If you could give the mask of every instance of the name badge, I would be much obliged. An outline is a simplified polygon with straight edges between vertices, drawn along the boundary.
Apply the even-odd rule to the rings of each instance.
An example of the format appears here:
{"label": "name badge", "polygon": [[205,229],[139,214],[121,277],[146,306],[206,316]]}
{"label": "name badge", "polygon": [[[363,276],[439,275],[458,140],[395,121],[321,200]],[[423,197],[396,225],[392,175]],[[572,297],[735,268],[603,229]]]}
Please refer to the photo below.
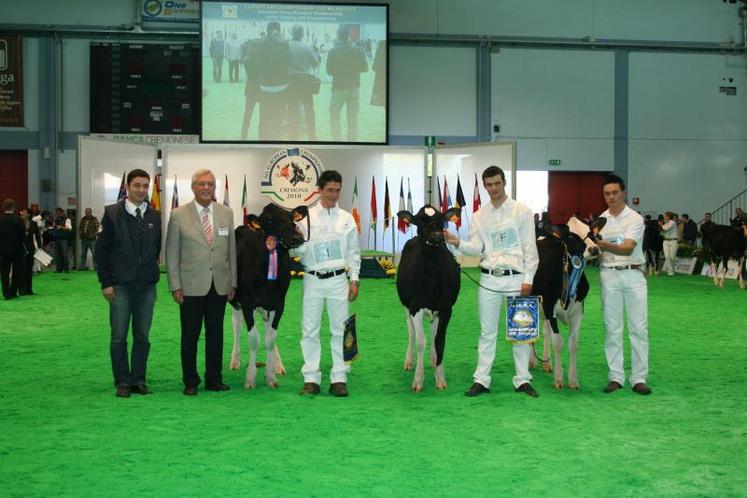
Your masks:
{"label": "name badge", "polygon": [[228,236],[229,234],[229,229],[226,227],[219,227],[218,230],[218,235],[221,236]]}

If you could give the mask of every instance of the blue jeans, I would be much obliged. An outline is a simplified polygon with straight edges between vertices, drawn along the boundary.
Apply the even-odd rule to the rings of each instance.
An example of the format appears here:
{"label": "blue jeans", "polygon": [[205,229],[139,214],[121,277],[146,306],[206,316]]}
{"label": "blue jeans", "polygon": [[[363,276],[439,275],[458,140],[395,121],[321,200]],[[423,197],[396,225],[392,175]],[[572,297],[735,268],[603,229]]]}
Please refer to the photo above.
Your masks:
{"label": "blue jeans", "polygon": [[[156,297],[156,284],[140,286],[115,286],[115,298],[110,304],[110,318],[111,330],[110,353],[115,386],[129,386],[145,384],[147,359],[150,348],[149,331],[152,321],[154,305]],[[131,365],[128,358],[127,336],[130,323],[132,318],[132,329],[133,341]]]}

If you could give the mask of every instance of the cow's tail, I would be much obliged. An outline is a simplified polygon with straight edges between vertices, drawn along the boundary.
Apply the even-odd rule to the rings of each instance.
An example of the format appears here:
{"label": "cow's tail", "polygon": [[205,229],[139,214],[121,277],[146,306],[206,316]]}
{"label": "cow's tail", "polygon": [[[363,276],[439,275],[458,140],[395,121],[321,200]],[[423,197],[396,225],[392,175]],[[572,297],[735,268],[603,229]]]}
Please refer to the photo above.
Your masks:
{"label": "cow's tail", "polygon": [[434,341],[436,352],[436,367],[442,365],[445,347],[447,329],[452,313],[452,309],[448,308],[439,312],[439,321]]}

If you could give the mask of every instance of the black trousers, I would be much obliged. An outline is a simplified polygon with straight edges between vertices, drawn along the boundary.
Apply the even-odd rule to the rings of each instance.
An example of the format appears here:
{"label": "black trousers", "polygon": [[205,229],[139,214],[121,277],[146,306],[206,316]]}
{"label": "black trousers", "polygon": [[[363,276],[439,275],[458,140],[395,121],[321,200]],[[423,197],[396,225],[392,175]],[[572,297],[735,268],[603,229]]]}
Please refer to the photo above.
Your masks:
{"label": "black trousers", "polygon": [[19,253],[0,256],[0,277],[3,295],[5,299],[11,299],[18,296],[19,284],[22,279],[23,256]]}
{"label": "black trousers", "polygon": [[200,382],[200,377],[197,371],[197,356],[198,342],[203,323],[205,327],[205,385],[210,386],[222,383],[223,329],[223,325],[227,296],[218,295],[213,284],[210,290],[205,296],[184,296],[184,301],[180,308],[181,336],[181,358],[184,386],[197,386]]}
{"label": "black trousers", "polygon": [[25,295],[33,293],[32,284],[32,279],[34,260],[33,254],[22,256],[23,266],[21,273],[20,271],[19,290],[19,294]]}

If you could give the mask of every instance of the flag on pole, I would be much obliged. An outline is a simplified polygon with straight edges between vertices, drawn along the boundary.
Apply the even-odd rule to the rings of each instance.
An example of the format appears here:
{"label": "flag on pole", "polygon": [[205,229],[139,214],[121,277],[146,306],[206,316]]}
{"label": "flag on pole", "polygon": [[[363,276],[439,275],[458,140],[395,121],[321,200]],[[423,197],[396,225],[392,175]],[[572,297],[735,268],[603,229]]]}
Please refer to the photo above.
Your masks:
{"label": "flag on pole", "polygon": [[123,174],[117,199],[117,202],[120,202],[125,199],[126,195],[127,195],[126,186],[126,170]]}
{"label": "flag on pole", "polygon": [[477,211],[481,208],[481,202],[478,184],[478,181],[476,173],[475,174],[474,192],[473,197],[473,208],[472,206],[473,213]]}
{"label": "flag on pole", "polygon": [[243,225],[245,220],[248,213],[248,200],[246,182],[246,175],[244,175],[242,194],[241,206],[243,211],[243,216],[242,223]]}
{"label": "flag on pole", "polygon": [[[456,203],[455,206],[463,209],[466,204],[460,181],[459,175],[457,175]],[[455,223],[458,229],[461,225],[461,215]]]}
{"label": "flag on pole", "polygon": [[361,221],[360,216],[358,196],[357,181],[357,176],[355,177],[352,204],[352,209],[351,213],[356,223],[358,233],[361,234]]}
{"label": "flag on pole", "polygon": [[383,214],[384,216],[384,231],[386,232],[390,225],[391,212],[388,185],[388,180],[385,176],[385,187],[384,210]]}
{"label": "flag on pole", "polygon": [[230,207],[229,202],[229,188],[227,175],[226,173],[225,178],[224,194],[223,205],[229,207]]}
{"label": "flag on pole", "polygon": [[[403,178],[401,177],[400,189],[399,198],[398,211],[402,211],[405,210],[405,201],[403,187]],[[401,233],[406,233],[407,225],[403,219],[398,218],[397,228]]]}
{"label": "flag on pole", "polygon": [[410,183],[410,179],[408,177],[408,186],[407,205],[407,209],[412,215],[413,211],[413,205],[411,193]]}
{"label": "flag on pole", "polygon": [[161,191],[159,179],[161,175],[156,173],[154,181],[152,192],[150,198],[150,207],[156,210],[161,210],[161,206],[160,191]]}
{"label": "flag on pole", "polygon": [[445,179],[442,204],[441,206],[441,210],[444,214],[452,204],[448,188],[448,185],[446,176],[445,174]]}
{"label": "flag on pole", "polygon": [[442,202],[441,193],[440,180],[438,176],[437,177],[437,181],[436,196],[436,201],[434,207],[439,211],[443,210],[442,209]]}
{"label": "flag on pole", "polygon": [[179,202],[177,186],[177,176],[175,175],[174,185],[172,198],[171,207],[172,210],[179,207]]}
{"label": "flag on pole", "polygon": [[370,229],[373,229],[376,234],[377,216],[376,189],[375,184],[375,177],[372,177],[372,181],[371,204],[370,202],[371,210],[371,214]]}

